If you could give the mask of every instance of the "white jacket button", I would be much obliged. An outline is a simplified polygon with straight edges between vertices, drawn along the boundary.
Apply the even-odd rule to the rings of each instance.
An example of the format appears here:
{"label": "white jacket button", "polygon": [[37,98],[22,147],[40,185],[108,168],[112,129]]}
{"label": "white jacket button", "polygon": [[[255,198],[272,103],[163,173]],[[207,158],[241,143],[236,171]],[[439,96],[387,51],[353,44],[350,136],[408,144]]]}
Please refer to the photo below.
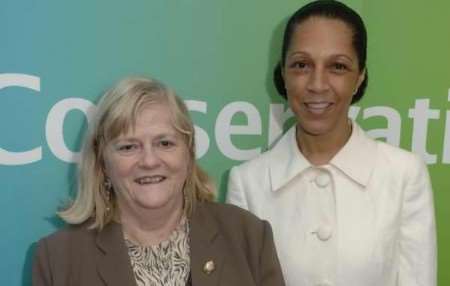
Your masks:
{"label": "white jacket button", "polygon": [[330,225],[326,224],[320,226],[317,231],[316,233],[318,238],[322,241],[326,241],[331,238],[332,234],[332,228]]}
{"label": "white jacket button", "polygon": [[315,182],[318,187],[323,188],[324,188],[329,185],[330,181],[330,175],[326,173],[321,173],[315,178]]}

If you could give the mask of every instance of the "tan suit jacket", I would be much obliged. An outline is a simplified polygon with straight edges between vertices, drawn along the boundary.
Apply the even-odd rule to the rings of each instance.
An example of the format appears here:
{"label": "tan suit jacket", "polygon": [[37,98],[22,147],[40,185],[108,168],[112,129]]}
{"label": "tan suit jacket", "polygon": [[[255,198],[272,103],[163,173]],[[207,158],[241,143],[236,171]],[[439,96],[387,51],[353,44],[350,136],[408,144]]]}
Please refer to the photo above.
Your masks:
{"label": "tan suit jacket", "polygon": [[[262,221],[246,211],[233,206],[214,203],[199,203],[196,208],[190,220],[191,277],[193,286],[227,285],[240,286],[261,285],[265,286],[284,285],[282,274],[274,246],[271,227],[266,221]],[[33,268],[33,286],[94,286],[98,285],[119,286],[135,286],[136,284],[120,224],[112,223],[99,232],[87,229],[87,224],[69,227],[40,240],[37,247]],[[214,262],[215,270],[208,274],[203,271],[205,263],[210,260]]]}

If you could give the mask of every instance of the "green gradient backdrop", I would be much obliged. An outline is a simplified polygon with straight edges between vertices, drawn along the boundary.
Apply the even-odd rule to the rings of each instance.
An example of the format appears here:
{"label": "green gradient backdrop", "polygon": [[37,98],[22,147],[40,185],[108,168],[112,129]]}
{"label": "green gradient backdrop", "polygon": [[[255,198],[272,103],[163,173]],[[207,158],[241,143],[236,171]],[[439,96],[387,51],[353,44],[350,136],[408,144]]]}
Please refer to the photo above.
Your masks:
{"label": "green gradient backdrop", "polygon": [[[54,216],[57,206],[67,199],[74,185],[75,164],[64,162],[51,151],[46,136],[46,121],[51,108],[65,98],[83,98],[93,102],[116,80],[126,75],[139,74],[154,76],[174,87],[184,99],[202,101],[207,104],[206,113],[192,112],[195,124],[209,135],[209,149],[199,162],[215,179],[220,188],[219,200],[224,199],[228,169],[241,161],[228,158],[220,148],[215,138],[215,126],[218,115],[230,103],[245,101],[256,107],[262,124],[261,135],[233,135],[231,139],[236,148],[247,149],[269,146],[269,104],[284,103],[275,93],[270,81],[271,68],[277,60],[283,23],[288,15],[307,1],[168,0],[92,1],[23,1],[3,0],[0,10],[0,76],[9,73],[34,75],[40,79],[40,92],[14,86],[0,89],[0,148],[17,152],[42,146],[42,159],[34,163],[15,166],[0,163],[0,212],[2,216],[0,246],[0,285],[29,285],[31,257],[35,241],[63,224]],[[450,278],[450,248],[446,242],[450,241],[449,207],[450,197],[450,162],[443,160],[444,148],[450,152],[450,145],[443,146],[446,124],[450,137],[450,104],[448,96],[450,85],[450,40],[448,36],[450,3],[439,0],[425,6],[423,1],[354,0],[345,2],[359,11],[367,23],[369,35],[369,89],[365,98],[358,106],[362,108],[356,120],[367,130],[386,128],[388,122],[384,116],[364,118],[364,110],[376,106],[390,107],[401,116],[401,147],[411,150],[413,140],[426,140],[426,151],[437,156],[429,165],[435,192],[439,246],[439,286],[448,285]],[[427,135],[413,139],[413,120],[407,116],[418,99],[429,99],[430,107],[439,118],[429,120]],[[73,109],[64,119],[64,142],[73,152],[79,149],[80,137],[87,123],[83,113]],[[242,112],[233,117],[232,124],[245,125],[249,119]]]}

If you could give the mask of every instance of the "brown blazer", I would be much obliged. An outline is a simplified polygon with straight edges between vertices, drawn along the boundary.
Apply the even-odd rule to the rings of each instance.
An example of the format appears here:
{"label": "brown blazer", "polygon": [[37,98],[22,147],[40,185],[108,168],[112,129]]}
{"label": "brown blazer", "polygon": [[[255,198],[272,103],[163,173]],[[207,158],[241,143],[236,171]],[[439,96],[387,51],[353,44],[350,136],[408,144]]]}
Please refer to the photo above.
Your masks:
{"label": "brown blazer", "polygon": [[[248,212],[234,206],[215,203],[199,203],[196,208],[190,220],[190,241],[192,286],[241,285],[281,286],[285,285],[273,241],[271,228],[268,223],[257,218]],[[118,286],[136,286],[134,275],[124,241],[120,224],[111,223],[100,232],[87,229],[87,224],[69,227],[40,240],[37,247],[33,267],[32,280],[34,286],[95,286],[99,285]],[[206,262],[212,260],[216,268],[208,275],[203,269]]]}

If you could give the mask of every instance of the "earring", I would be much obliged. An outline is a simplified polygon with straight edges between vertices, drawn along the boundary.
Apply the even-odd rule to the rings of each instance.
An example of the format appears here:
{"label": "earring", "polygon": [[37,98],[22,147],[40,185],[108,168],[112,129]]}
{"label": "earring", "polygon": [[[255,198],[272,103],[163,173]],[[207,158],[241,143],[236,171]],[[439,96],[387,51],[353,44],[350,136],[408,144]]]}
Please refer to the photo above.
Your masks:
{"label": "earring", "polygon": [[106,208],[106,212],[108,212],[112,209],[110,208],[111,202],[111,200],[112,184],[109,178],[106,178],[104,182],[103,181],[104,192],[104,196]]}
{"label": "earring", "polygon": [[109,178],[105,178],[104,183],[103,181],[103,185],[105,189],[105,190],[110,191],[112,188],[112,184]]}
{"label": "earring", "polygon": [[[189,196],[187,189],[188,182],[186,180],[183,185],[182,191],[183,199],[183,209],[186,213],[186,209],[189,213],[191,206],[189,203],[189,201],[190,201],[188,196]],[[189,205],[189,209],[187,209],[188,207]]]}

